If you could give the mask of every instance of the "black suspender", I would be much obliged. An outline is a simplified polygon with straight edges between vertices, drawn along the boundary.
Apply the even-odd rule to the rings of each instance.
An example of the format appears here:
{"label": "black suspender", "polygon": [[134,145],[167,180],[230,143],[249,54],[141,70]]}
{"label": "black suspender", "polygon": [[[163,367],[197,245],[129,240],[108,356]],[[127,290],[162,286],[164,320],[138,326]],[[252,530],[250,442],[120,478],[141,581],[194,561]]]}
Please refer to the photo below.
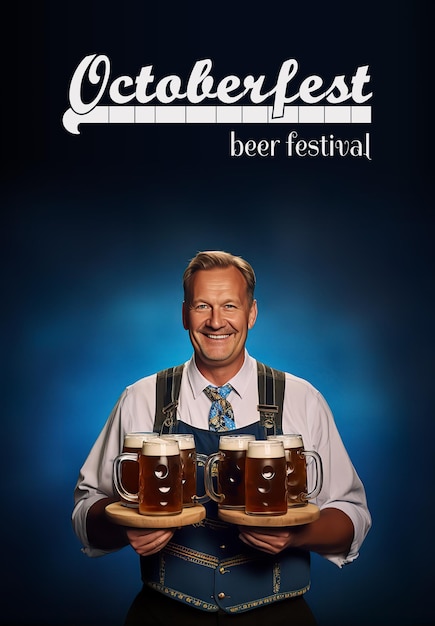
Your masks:
{"label": "black suspender", "polygon": [[283,405],[285,386],[285,373],[274,369],[257,361],[259,402],[258,409],[260,416],[261,425],[265,428],[266,435],[271,434],[277,434],[277,431],[282,433],[282,419]]}
{"label": "black suspender", "polygon": [[175,422],[176,411],[181,383],[181,379],[184,367],[184,363],[161,371],[157,373],[156,388],[156,410],[154,427],[154,431],[163,432],[165,428],[170,433]]}
{"label": "black suspender", "polygon": [[[266,435],[282,431],[282,416],[285,385],[285,373],[272,368],[257,361],[258,382],[260,423],[265,429]],[[174,426],[184,364],[173,367],[157,372],[156,391],[156,409],[154,431],[160,432],[171,431]]]}

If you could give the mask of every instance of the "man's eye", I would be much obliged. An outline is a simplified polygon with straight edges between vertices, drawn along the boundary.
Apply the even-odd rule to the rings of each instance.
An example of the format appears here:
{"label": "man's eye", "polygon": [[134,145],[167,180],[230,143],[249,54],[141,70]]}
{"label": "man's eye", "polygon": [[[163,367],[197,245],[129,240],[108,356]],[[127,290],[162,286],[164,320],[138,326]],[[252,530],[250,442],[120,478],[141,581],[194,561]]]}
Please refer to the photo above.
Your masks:
{"label": "man's eye", "polygon": [[210,307],[206,304],[198,304],[200,305],[196,305],[195,309],[198,310],[208,310],[209,308]]}
{"label": "man's eye", "polygon": [[225,307],[227,309],[234,309],[237,307],[233,304],[226,304]]}

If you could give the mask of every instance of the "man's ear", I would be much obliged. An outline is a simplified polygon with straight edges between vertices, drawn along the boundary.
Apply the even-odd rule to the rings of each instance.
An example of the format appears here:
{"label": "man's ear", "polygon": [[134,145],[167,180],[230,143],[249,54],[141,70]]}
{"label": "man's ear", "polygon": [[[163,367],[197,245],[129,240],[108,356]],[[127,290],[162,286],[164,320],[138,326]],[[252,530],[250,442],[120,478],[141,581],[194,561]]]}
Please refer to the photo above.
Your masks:
{"label": "man's ear", "polygon": [[248,321],[248,329],[251,330],[255,324],[257,317],[258,312],[257,305],[257,301],[253,300],[249,314]]}
{"label": "man's ear", "polygon": [[185,330],[189,330],[188,312],[188,308],[185,301],[183,301],[182,306],[182,320],[183,326]]}

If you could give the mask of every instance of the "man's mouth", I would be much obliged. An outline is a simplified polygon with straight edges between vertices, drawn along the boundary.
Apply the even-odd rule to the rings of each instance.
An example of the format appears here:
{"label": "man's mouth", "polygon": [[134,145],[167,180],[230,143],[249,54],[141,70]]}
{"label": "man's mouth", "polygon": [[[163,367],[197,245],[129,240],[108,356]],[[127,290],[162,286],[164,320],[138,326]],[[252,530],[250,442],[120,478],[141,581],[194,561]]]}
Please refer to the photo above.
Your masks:
{"label": "man's mouth", "polygon": [[207,337],[208,338],[214,340],[225,339],[229,337],[231,335],[227,334],[215,335],[208,334]]}

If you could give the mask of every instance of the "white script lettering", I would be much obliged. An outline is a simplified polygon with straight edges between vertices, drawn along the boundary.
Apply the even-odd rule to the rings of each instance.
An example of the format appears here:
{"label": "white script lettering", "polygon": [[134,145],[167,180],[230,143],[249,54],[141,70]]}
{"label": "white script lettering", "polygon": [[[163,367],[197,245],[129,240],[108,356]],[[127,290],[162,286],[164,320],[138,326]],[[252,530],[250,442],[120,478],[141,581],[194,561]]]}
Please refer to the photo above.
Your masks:
{"label": "white script lettering", "polygon": [[[251,75],[241,78],[236,75],[229,75],[216,82],[212,75],[213,63],[211,59],[204,59],[196,61],[187,79],[174,75],[165,76],[156,82],[152,65],[142,67],[136,77],[121,76],[111,79],[111,66],[109,58],[105,55],[92,54],[85,57],[78,65],[71,80],[69,91],[70,107],[75,114],[86,115],[101,103],[122,105],[136,100],[137,104],[146,104],[155,100],[163,104],[185,99],[192,104],[197,104],[209,99],[217,99],[224,104],[232,104],[247,96],[253,104],[259,104],[271,98],[272,118],[283,118],[285,105],[299,100],[306,104],[314,104],[325,100],[334,104],[338,104],[351,99],[358,105],[372,98],[372,92],[364,93],[364,87],[371,81],[367,65],[358,67],[348,82],[344,75],[336,76],[325,90],[323,78],[316,75],[306,77],[299,84],[299,88],[290,89],[290,84],[294,82],[299,66],[295,59],[288,59],[282,63],[275,85],[268,92],[262,93],[266,76],[262,75],[256,78]],[[84,102],[84,93],[94,94],[88,101]],[[111,102],[103,102],[106,92]]]}

